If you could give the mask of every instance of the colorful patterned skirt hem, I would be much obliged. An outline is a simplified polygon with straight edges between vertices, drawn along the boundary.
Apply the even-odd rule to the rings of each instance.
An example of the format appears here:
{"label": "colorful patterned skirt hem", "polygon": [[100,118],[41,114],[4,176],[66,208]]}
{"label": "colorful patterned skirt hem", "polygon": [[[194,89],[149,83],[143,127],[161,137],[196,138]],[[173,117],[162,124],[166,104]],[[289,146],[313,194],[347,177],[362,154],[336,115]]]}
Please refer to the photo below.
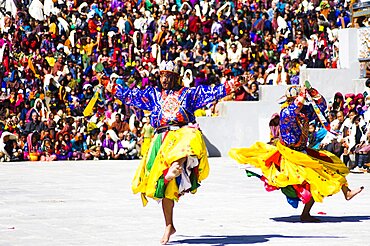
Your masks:
{"label": "colorful patterned skirt hem", "polygon": [[[135,194],[140,193],[144,207],[148,203],[147,197],[157,200],[166,198],[177,201],[181,195],[187,192],[195,193],[200,184],[209,174],[209,167],[206,147],[201,133],[197,128],[183,127],[177,130],[160,133],[155,135],[152,139],[148,153],[143,158],[137,170],[132,183],[132,190]],[[188,159],[185,162],[182,174],[178,177],[170,181],[165,180],[164,177],[172,163],[186,157]]]}
{"label": "colorful patterned skirt hem", "polygon": [[284,194],[291,205],[296,208],[299,201],[306,203],[312,198],[317,202],[322,202],[325,197],[333,195],[340,191],[343,185],[347,185],[347,181],[345,177],[349,172],[348,168],[338,157],[331,153],[326,151],[317,151],[310,149],[306,149],[307,153],[299,152],[284,146],[279,142],[274,146],[260,142],[257,142],[249,148],[234,148],[229,151],[230,157],[242,164],[250,164],[258,168],[262,171],[262,175],[257,175],[253,172],[247,171],[248,176],[257,176],[264,182],[266,191],[271,191],[280,189]]}

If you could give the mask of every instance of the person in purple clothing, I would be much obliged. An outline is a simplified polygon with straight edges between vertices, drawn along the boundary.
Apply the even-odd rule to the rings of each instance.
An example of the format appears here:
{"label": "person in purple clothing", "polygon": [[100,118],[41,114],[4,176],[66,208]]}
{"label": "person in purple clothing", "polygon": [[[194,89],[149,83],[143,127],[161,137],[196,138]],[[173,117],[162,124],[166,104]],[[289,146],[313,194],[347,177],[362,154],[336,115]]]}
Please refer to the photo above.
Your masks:
{"label": "person in purple clothing", "polygon": [[62,134],[58,134],[57,138],[59,139],[56,142],[55,147],[57,158],[57,160],[69,160],[72,158],[73,154],[72,149],[72,145],[70,141],[70,136],[68,132],[66,132]]}
{"label": "person in purple clothing", "polygon": [[116,134],[113,130],[108,130],[105,138],[102,142],[102,146],[106,155],[108,159],[114,159],[116,150],[115,151],[116,145],[116,141],[117,143],[118,138]]}

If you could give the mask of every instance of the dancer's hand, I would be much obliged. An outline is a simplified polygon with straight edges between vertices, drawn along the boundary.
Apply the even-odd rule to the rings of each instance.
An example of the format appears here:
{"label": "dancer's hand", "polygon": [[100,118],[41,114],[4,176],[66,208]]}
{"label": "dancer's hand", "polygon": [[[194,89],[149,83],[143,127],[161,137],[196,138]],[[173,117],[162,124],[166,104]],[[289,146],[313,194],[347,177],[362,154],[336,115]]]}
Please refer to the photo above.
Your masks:
{"label": "dancer's hand", "polygon": [[299,96],[300,96],[304,98],[306,98],[307,88],[303,85],[300,87],[300,91]]}

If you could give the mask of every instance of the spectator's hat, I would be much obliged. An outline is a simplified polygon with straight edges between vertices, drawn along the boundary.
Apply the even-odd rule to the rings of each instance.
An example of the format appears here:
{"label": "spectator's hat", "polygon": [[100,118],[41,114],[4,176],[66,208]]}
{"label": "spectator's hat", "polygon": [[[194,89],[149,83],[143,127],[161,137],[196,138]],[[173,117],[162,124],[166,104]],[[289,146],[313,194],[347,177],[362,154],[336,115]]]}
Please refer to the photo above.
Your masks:
{"label": "spectator's hat", "polygon": [[322,0],[319,6],[319,10],[321,10],[325,9],[330,8],[330,3],[329,5],[328,1],[324,0],[323,2]]}
{"label": "spectator's hat", "polygon": [[116,32],[112,31],[109,31],[107,35],[109,35],[107,36],[111,38],[116,35]]}
{"label": "spectator's hat", "polygon": [[58,44],[57,46],[57,50],[64,49],[64,45],[62,44]]}
{"label": "spectator's hat", "polygon": [[154,69],[151,71],[151,75],[152,73],[153,75],[157,73],[158,71],[159,73],[159,69]]}
{"label": "spectator's hat", "polygon": [[120,76],[115,73],[112,73],[110,76],[110,78],[111,81],[114,79],[120,78],[118,77]]}
{"label": "spectator's hat", "polygon": [[86,84],[83,86],[83,90],[87,90],[90,86],[91,87],[93,86],[90,84]]}
{"label": "spectator's hat", "polygon": [[311,39],[317,40],[318,39],[317,34],[313,34],[310,36],[310,40]]}
{"label": "spectator's hat", "polygon": [[113,130],[109,130],[105,133],[110,136],[113,141],[116,142],[119,140],[117,135]]}
{"label": "spectator's hat", "polygon": [[98,73],[103,72],[104,68],[103,64],[102,63],[98,63],[93,65],[93,70]]}

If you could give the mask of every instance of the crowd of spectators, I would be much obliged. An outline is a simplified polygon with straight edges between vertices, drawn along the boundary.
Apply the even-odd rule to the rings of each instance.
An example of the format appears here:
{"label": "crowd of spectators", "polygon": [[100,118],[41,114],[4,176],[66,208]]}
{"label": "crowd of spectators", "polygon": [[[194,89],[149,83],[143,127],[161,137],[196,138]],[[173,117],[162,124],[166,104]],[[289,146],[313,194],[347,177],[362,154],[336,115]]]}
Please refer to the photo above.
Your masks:
{"label": "crowd of spectators", "polygon": [[[0,160],[54,160],[77,159],[130,159],[142,156],[140,148],[152,133],[146,123],[149,112],[142,112],[122,104],[114,95],[115,84],[131,87],[157,86],[159,82],[159,65],[162,60],[171,60],[181,67],[180,83],[188,87],[204,84],[210,85],[219,83],[234,76],[244,75],[250,81],[233,94],[228,100],[258,100],[258,85],[299,84],[299,72],[302,67],[325,68],[336,68],[340,66],[338,62],[338,29],[347,27],[350,23],[349,2],[341,0],[332,1],[246,0],[242,1],[206,0],[177,1],[149,0],[132,1],[68,0],[8,0],[5,8],[0,8],[0,84],[1,88],[0,101]],[[96,100],[92,108],[86,109],[91,100]]]}

